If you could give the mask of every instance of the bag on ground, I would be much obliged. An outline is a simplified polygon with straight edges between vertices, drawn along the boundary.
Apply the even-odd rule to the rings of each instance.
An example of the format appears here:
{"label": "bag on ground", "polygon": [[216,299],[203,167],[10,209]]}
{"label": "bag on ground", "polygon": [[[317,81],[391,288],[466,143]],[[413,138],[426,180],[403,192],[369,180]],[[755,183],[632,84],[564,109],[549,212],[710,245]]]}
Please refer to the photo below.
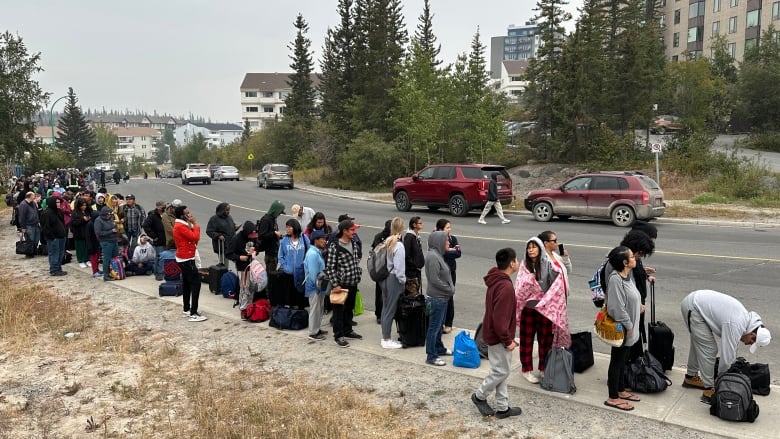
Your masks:
{"label": "bag on ground", "polygon": [[572,371],[580,374],[595,364],[594,358],[591,331],[584,331],[572,334],[571,335],[572,342],[571,347],[573,362]]}
{"label": "bag on ground", "polygon": [[454,341],[453,358],[453,366],[468,368],[477,368],[480,366],[481,360],[476,342],[471,337],[468,332],[464,330],[457,334]]}
{"label": "bag on ground", "polygon": [[238,277],[235,272],[230,271],[226,271],[222,276],[220,283],[220,292],[224,298],[235,298],[239,291],[239,281]]}
{"label": "bag on ground", "polygon": [[35,255],[35,246],[33,241],[29,240],[25,235],[21,235],[20,240],[16,242],[16,254],[25,255]]}
{"label": "bag on ground", "polygon": [[731,372],[727,372],[722,375],[716,380],[715,391],[711,399],[710,414],[724,420],[740,422],[754,422],[759,414],[759,406],[753,398],[750,380],[747,376],[741,373]]}
{"label": "bag on ground", "polygon": [[167,296],[174,297],[181,296],[183,292],[183,285],[181,281],[162,281],[158,286],[158,293],[161,298]]}
{"label": "bag on ground", "polygon": [[771,381],[770,372],[768,364],[756,363],[750,363],[743,357],[738,357],[734,363],[730,367],[727,372],[738,372],[747,376],[750,380],[753,394],[765,396],[770,394],[771,386],[770,388]]}
{"label": "bag on ground", "polygon": [[572,353],[565,348],[559,347],[553,347],[547,354],[545,361],[545,366],[544,375],[539,385],[544,389],[555,392],[573,394],[577,391],[572,370]]}
{"label": "bag on ground", "polygon": [[414,296],[403,296],[400,298],[395,318],[400,342],[404,348],[419,346],[425,346],[428,322],[427,321],[425,296],[421,294]]}
{"label": "bag on ground", "polygon": [[168,259],[163,259],[162,263],[163,265],[163,275],[165,281],[180,281],[182,276],[180,267],[176,260],[172,258]]}
{"label": "bag on ground", "polygon": [[372,249],[369,252],[367,260],[367,267],[370,278],[375,282],[380,282],[386,279],[389,275],[389,271],[387,267],[387,256],[388,250],[386,245],[382,242]]}
{"label": "bag on ground", "polygon": [[624,380],[625,386],[636,392],[643,393],[658,393],[663,391],[673,383],[664,373],[664,370],[660,362],[645,348],[642,355],[637,358],[632,362],[626,365],[624,369]]}
{"label": "bag on ground", "polygon": [[109,267],[109,274],[112,279],[117,280],[121,280],[125,279],[125,272],[123,260],[122,256],[116,256],[111,259]]}
{"label": "bag on ground", "polygon": [[656,320],[655,311],[655,282],[650,283],[650,302],[651,306],[650,319],[648,326],[648,349],[660,363],[663,370],[671,370],[674,364],[675,351],[674,344],[674,334],[670,327],[663,322]]}
{"label": "bag on ground", "polygon": [[241,310],[241,318],[249,322],[263,322],[270,319],[270,315],[271,307],[269,299],[260,299],[249,304],[245,309]]}
{"label": "bag on ground", "polygon": [[279,329],[286,330],[299,330],[308,327],[308,312],[304,309],[298,309],[280,306],[271,307],[269,326]]}
{"label": "bag on ground", "polygon": [[355,304],[353,310],[353,316],[358,316],[364,313],[364,309],[361,292],[358,290],[356,294],[355,300]]}

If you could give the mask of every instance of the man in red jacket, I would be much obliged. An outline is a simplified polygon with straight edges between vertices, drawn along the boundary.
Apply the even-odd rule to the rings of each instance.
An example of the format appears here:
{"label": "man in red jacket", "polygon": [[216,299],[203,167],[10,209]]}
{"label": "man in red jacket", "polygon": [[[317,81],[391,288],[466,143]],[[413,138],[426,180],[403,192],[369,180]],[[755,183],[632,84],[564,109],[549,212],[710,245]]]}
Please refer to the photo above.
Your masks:
{"label": "man in red jacket", "polygon": [[[521,407],[509,407],[507,383],[510,371],[511,353],[518,345],[515,341],[516,323],[516,305],[513,282],[510,276],[518,271],[519,265],[516,252],[511,248],[505,248],[498,251],[495,257],[497,266],[490,269],[484,279],[487,289],[482,327],[483,340],[488,344],[488,356],[491,366],[491,371],[474,394],[470,398],[483,416],[495,415],[499,420],[522,414]],[[496,410],[491,407],[486,400],[487,396],[495,390]]]}

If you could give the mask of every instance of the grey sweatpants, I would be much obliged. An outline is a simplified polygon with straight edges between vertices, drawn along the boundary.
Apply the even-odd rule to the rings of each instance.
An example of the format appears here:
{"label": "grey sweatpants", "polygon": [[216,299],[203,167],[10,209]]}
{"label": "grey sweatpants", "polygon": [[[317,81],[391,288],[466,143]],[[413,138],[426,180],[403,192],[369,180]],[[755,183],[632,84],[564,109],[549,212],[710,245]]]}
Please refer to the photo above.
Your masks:
{"label": "grey sweatpants", "polygon": [[477,398],[484,400],[491,393],[495,390],[496,411],[503,411],[509,408],[507,381],[510,373],[511,352],[507,350],[503,344],[497,344],[488,346],[488,356],[491,367],[490,372],[476,391]]}
{"label": "grey sweatpants", "polygon": [[381,286],[382,290],[382,303],[383,303],[381,319],[381,330],[383,339],[387,340],[391,339],[392,325],[397,309],[400,296],[404,293],[405,285],[400,283],[395,274],[390,273]]}
{"label": "grey sweatpants", "polygon": [[687,364],[687,374],[691,376],[699,374],[706,388],[711,388],[714,386],[715,364],[715,360],[718,354],[718,350],[717,341],[712,331],[696,309],[691,308],[686,297],[681,304],[681,311],[684,323],[688,325],[690,336],[690,343],[689,354]]}
{"label": "grey sweatpants", "polygon": [[323,313],[325,295],[316,293],[313,293],[308,297],[309,301],[309,325],[308,323],[309,335],[314,336],[320,332]]}

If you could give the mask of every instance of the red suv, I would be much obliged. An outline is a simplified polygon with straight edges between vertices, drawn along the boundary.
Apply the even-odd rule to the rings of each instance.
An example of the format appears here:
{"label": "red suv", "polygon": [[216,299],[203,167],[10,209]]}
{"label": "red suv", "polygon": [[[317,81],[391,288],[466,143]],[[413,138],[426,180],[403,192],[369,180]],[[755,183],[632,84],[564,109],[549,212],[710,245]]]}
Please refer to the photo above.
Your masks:
{"label": "red suv", "polygon": [[572,178],[556,189],[538,190],[530,192],[524,200],[525,208],[532,212],[535,219],[542,222],[550,221],[554,215],[566,220],[572,216],[584,216],[610,218],[615,225],[623,227],[631,226],[636,219],[649,219],[662,216],[665,210],[665,205],[663,191],[654,180],[638,172],[620,171],[582,174]]}
{"label": "red suv", "polygon": [[411,176],[396,179],[393,184],[393,195],[397,209],[401,211],[409,211],[413,205],[426,205],[429,209],[434,210],[446,206],[454,216],[466,216],[470,210],[483,208],[487,200],[487,195],[490,179],[493,174],[497,175],[499,198],[502,204],[509,204],[513,200],[512,181],[505,167],[496,165],[474,164],[436,164],[427,167]]}

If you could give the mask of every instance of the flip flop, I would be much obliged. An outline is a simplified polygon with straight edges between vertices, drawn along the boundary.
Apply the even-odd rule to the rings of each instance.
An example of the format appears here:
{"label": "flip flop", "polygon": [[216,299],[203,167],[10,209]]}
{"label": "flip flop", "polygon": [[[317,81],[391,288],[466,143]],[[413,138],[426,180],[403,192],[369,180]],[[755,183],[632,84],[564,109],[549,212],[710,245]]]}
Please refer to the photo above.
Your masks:
{"label": "flip flop", "polygon": [[623,397],[624,396],[619,396],[620,399],[629,401],[634,402],[640,402],[640,398],[637,396],[631,393],[629,393],[629,396]]}
{"label": "flip flop", "polygon": [[624,411],[632,411],[635,407],[625,402],[616,403],[616,404],[611,403],[608,401],[604,401],[604,405],[613,408]]}

